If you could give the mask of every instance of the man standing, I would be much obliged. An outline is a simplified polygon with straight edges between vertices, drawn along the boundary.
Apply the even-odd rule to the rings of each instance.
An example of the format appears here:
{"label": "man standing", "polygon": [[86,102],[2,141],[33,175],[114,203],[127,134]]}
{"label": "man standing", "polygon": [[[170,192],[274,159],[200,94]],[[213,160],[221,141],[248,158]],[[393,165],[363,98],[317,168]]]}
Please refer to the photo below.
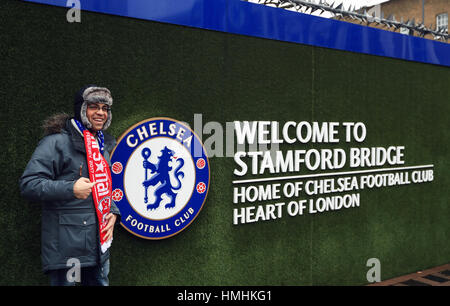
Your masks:
{"label": "man standing", "polygon": [[109,271],[109,248],[112,242],[114,225],[121,214],[111,198],[110,154],[116,143],[114,137],[102,132],[109,127],[112,118],[111,109],[113,101],[110,91],[106,88],[90,85],[81,89],[75,96],[74,110],[75,116],[71,118],[64,114],[55,115],[46,120],[44,124],[46,135],[38,144],[20,180],[21,195],[31,201],[42,202],[41,254],[44,273],[50,274],[50,285],[72,285],[78,280],[84,285],[109,285],[108,275]]}

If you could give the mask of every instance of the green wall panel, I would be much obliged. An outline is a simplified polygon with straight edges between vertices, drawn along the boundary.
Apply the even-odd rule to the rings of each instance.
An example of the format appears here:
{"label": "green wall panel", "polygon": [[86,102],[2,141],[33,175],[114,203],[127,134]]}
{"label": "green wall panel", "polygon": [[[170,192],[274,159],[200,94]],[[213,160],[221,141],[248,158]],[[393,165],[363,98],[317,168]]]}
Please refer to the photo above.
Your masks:
{"label": "green wall panel", "polygon": [[[210,158],[211,184],[206,204],[197,219],[182,233],[166,240],[150,241],[135,237],[121,227],[117,227],[111,252],[111,285],[366,285],[367,260],[374,257],[380,259],[382,280],[450,262],[450,236],[449,179],[449,68],[443,67],[184,27],[84,12],[80,24],[66,22],[66,9],[11,1],[1,1],[0,8],[2,22],[0,51],[2,72],[0,78],[2,147],[0,158],[1,194],[0,285],[46,285],[49,280],[41,273],[40,254],[40,204],[28,202],[20,197],[18,179],[43,133],[39,125],[51,114],[62,111],[71,114],[74,93],[85,84],[94,83],[110,88],[114,98],[113,122],[109,132],[117,138],[130,126],[144,119],[161,116],[175,118],[194,126],[194,114],[202,114],[203,124],[213,120],[222,123],[244,120],[364,122],[368,131],[364,146],[405,145],[405,166],[434,163],[435,180],[431,183],[361,190],[361,206],[357,208],[295,217],[288,216],[272,221],[233,226],[232,187],[234,158],[216,157]],[[329,145],[307,144],[308,148],[330,147]],[[297,144],[288,149],[302,148]]]}

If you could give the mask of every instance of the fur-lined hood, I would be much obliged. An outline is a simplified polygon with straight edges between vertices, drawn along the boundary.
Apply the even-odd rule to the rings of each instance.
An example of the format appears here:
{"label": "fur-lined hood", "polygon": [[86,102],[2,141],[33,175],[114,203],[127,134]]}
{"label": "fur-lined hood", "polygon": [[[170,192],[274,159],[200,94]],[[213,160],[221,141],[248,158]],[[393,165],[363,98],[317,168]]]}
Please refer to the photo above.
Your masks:
{"label": "fur-lined hood", "polygon": [[[108,105],[110,107],[112,106],[113,100],[109,89],[103,87],[99,87],[95,85],[89,85],[84,87],[76,93],[74,103],[74,118],[81,122],[88,129],[92,127],[86,115],[87,105],[89,103],[100,103]],[[42,126],[45,136],[60,133],[65,128],[67,120],[71,118],[67,113],[59,113],[54,115],[53,115],[44,120]],[[111,124],[112,116],[111,110],[108,110],[108,116],[102,130],[104,132],[109,126]]]}
{"label": "fur-lined hood", "polygon": [[[75,132],[75,128],[69,128],[73,125],[68,122],[72,117],[65,113],[59,113],[53,115],[49,117],[43,122],[42,127],[44,131],[44,136],[61,133],[63,130],[68,132],[70,134],[74,135],[79,135],[79,133]],[[103,132],[105,143],[105,147],[109,152],[113,149],[116,144],[115,138],[104,131]],[[80,136],[81,142],[81,146],[84,150],[84,141],[82,140],[82,136]]]}
{"label": "fur-lined hood", "polygon": [[54,115],[53,115],[44,120],[42,127],[44,130],[44,134],[45,136],[53,134],[61,133],[61,131],[65,128],[66,122],[70,117],[68,114],[64,113],[59,113]]}

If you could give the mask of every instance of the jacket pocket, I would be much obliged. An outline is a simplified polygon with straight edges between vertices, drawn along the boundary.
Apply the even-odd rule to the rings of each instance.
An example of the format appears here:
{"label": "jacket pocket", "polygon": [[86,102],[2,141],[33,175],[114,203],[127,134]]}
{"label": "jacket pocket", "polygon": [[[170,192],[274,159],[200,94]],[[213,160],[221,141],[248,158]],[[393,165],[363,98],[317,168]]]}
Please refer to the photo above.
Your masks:
{"label": "jacket pocket", "polygon": [[96,223],[95,214],[91,213],[85,213],[81,214],[61,214],[59,217],[59,249],[64,258],[81,257],[88,256],[94,254],[96,239]]}

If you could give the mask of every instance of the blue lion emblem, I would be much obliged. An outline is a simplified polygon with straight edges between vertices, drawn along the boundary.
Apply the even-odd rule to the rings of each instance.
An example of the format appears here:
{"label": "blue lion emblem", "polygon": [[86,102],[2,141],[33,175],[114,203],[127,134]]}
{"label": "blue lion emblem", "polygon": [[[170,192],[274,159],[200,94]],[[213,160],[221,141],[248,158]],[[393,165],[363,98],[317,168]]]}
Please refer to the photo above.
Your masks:
{"label": "blue lion emblem", "polygon": [[[169,149],[165,146],[161,151],[161,155],[158,158],[158,163],[154,164],[148,161],[148,159],[151,155],[151,150],[148,148],[144,148],[141,152],[143,159],[144,157],[143,167],[145,170],[145,179],[142,184],[145,188],[145,193],[144,202],[148,204],[148,198],[147,191],[149,186],[156,186],[159,182],[161,185],[155,190],[154,194],[156,198],[154,202],[147,205],[147,210],[152,210],[158,208],[162,199],[161,195],[165,194],[172,200],[164,206],[167,208],[174,208],[177,194],[173,191],[179,190],[182,186],[180,179],[184,177],[184,173],[180,171],[184,164],[184,160],[181,158],[177,159],[177,166],[174,172],[175,179],[177,180],[177,186],[172,186],[169,174],[172,168],[169,164],[174,156],[175,152]],[[154,173],[149,179],[146,171],[150,169],[150,174]]]}

